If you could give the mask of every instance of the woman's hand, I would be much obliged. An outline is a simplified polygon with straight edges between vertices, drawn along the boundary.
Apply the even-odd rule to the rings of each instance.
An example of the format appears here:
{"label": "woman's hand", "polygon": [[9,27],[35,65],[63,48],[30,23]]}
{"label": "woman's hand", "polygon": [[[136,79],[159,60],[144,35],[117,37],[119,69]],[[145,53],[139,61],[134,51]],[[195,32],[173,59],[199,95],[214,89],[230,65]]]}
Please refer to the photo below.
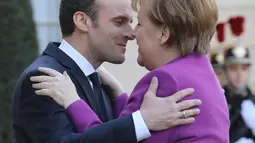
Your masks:
{"label": "woman's hand", "polygon": [[122,86],[121,85],[114,76],[113,76],[102,66],[100,66],[97,71],[98,71],[99,74],[103,85],[106,87],[112,99],[116,98],[120,95],[124,93],[125,93],[125,92]]}
{"label": "woman's hand", "polygon": [[57,71],[53,69],[40,67],[41,68],[38,68],[39,71],[44,73],[48,75],[34,76],[33,76],[29,79],[33,82],[37,82],[33,84],[32,83],[33,88],[37,90],[34,92],[38,95],[47,96],[51,97],[53,100],[66,109],[69,105],[76,101],[80,99],[80,98],[77,93],[75,86],[72,81],[68,75],[66,71],[62,74]]}

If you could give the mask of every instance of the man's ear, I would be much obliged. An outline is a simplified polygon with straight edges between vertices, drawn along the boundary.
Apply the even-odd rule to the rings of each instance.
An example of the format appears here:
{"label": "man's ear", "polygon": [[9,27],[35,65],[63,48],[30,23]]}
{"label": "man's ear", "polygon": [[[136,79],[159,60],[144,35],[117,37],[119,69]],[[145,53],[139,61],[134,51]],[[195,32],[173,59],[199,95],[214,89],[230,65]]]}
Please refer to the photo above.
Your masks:
{"label": "man's ear", "polygon": [[89,25],[90,19],[85,13],[78,11],[80,12],[76,12],[73,16],[73,21],[77,29],[78,29],[83,32],[87,32],[89,28]]}
{"label": "man's ear", "polygon": [[165,44],[168,40],[170,36],[170,30],[165,24],[163,27],[162,25],[161,31],[160,40],[160,44]]}

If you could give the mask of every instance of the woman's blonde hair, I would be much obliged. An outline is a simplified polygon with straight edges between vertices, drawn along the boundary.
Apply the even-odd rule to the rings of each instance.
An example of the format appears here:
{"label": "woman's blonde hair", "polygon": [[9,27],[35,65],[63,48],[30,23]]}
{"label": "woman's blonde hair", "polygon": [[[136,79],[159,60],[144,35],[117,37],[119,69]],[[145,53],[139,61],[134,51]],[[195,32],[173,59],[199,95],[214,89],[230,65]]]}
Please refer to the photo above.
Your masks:
{"label": "woman's blonde hair", "polygon": [[[187,55],[188,53],[193,51],[202,54],[207,54],[210,49],[210,42],[215,32],[218,18],[218,9],[215,0],[146,0],[148,11],[148,15],[153,24],[160,25],[165,25],[169,28],[170,32],[170,37],[166,43],[170,45],[175,44],[181,48],[181,52],[183,56]],[[140,4],[140,0],[132,0],[132,6],[134,10],[138,11]]]}

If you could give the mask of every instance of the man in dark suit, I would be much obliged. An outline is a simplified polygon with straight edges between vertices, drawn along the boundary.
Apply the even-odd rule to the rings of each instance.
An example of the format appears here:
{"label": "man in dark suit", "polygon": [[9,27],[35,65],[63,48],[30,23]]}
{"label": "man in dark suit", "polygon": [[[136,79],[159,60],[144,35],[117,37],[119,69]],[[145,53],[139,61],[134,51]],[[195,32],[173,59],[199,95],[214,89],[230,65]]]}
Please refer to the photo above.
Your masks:
{"label": "man in dark suit", "polygon": [[[16,143],[114,143],[134,143],[150,137],[149,130],[163,130],[175,126],[194,122],[193,118],[180,119],[182,114],[180,110],[183,106],[187,109],[192,107],[201,104],[196,100],[186,101],[178,103],[170,99],[175,98],[180,99],[192,92],[183,91],[169,98],[157,100],[159,98],[145,98],[143,102],[147,104],[153,103],[157,107],[146,106],[142,106],[140,110],[128,116],[116,119],[112,113],[111,100],[102,87],[96,91],[97,84],[96,69],[105,61],[118,64],[124,62],[125,48],[128,40],[132,40],[132,28],[130,24],[132,20],[132,11],[130,1],[110,0],[111,1],[99,0],[62,0],[60,7],[60,24],[63,36],[63,43],[49,43],[43,54],[36,59],[21,75],[14,93],[12,108],[13,116],[13,126],[15,133]],[[30,81],[30,76],[43,75],[38,71],[38,67],[46,67],[54,69],[60,72],[67,71],[75,85],[77,92],[82,99],[86,101],[91,108],[99,117],[105,123],[97,127],[89,129],[79,134],[75,132],[72,124],[65,113],[65,108],[57,104],[51,99],[47,97],[37,96]],[[185,116],[188,117],[195,115],[187,110]],[[150,92],[149,88],[147,94],[156,94]]]}

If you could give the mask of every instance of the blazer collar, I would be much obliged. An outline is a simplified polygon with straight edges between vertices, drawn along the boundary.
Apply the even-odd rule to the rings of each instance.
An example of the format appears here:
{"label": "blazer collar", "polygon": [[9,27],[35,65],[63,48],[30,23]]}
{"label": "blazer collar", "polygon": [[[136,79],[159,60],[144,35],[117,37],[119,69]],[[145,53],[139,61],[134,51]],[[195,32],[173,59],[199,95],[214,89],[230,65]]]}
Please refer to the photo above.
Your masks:
{"label": "blazer collar", "polygon": [[81,74],[85,75],[83,73],[76,63],[66,54],[61,50],[57,47],[59,47],[61,43],[57,42],[50,42],[47,46],[43,53],[44,54],[48,55],[54,58],[58,61],[65,67],[73,71],[77,74]]}

